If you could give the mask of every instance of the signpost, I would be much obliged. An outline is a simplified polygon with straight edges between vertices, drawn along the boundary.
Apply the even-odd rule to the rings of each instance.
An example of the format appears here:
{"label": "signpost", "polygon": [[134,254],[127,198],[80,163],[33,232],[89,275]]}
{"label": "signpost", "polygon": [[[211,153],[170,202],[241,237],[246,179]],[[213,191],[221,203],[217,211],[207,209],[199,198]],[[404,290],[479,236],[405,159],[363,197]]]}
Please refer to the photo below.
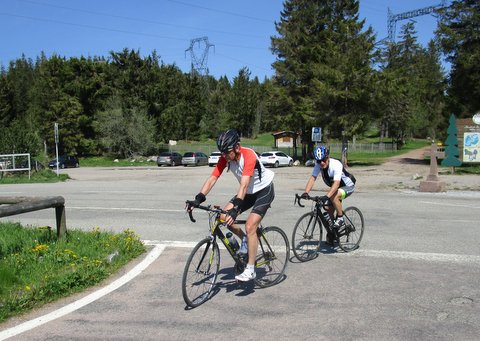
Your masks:
{"label": "signpost", "polygon": [[54,134],[56,149],[56,171],[58,177],[59,175],[59,161],[58,148],[59,136],[58,127],[58,123],[54,123]]}
{"label": "signpost", "polygon": [[312,142],[321,142],[322,132],[322,131],[321,127],[312,127]]}

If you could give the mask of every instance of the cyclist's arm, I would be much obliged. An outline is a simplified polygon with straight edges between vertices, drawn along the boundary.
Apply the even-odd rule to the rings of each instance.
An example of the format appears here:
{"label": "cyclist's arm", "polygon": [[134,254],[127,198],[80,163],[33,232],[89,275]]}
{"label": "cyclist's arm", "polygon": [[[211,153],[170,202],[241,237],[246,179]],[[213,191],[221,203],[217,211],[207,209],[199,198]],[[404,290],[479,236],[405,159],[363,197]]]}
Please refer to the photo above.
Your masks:
{"label": "cyclist's arm", "polygon": [[305,188],[305,191],[303,192],[309,193],[311,189],[312,189],[315,181],[316,181],[316,177],[312,175],[309,179]]}
{"label": "cyclist's arm", "polygon": [[238,191],[236,197],[243,200],[245,197],[247,192],[248,186],[250,182],[251,178],[251,176],[243,175],[241,178],[240,182],[240,186]]}
{"label": "cyclist's arm", "polygon": [[218,177],[214,175],[211,175],[206,181],[203,186],[200,192],[204,194],[206,196],[210,191],[213,187],[218,179]]}

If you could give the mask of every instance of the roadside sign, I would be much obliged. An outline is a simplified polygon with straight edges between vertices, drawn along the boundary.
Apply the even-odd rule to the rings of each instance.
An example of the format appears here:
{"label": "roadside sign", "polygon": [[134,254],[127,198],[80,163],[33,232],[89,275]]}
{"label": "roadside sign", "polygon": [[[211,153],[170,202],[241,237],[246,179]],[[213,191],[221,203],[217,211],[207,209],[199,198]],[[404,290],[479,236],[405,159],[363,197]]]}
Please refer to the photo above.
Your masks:
{"label": "roadside sign", "polygon": [[58,144],[59,140],[58,124],[59,123],[54,123],[54,133],[55,143]]}
{"label": "roadside sign", "polygon": [[322,131],[321,127],[312,127],[312,142],[321,142],[322,132]]}

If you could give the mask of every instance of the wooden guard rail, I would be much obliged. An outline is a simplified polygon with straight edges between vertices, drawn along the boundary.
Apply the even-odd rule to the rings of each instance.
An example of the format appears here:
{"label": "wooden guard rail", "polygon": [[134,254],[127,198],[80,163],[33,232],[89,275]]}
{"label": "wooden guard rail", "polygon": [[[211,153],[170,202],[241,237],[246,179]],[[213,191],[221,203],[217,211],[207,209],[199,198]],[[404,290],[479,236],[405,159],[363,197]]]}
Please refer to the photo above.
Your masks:
{"label": "wooden guard rail", "polygon": [[61,196],[43,197],[4,197],[0,196],[0,217],[4,217],[29,212],[50,208],[55,208],[57,232],[58,239],[59,238],[63,237],[66,231],[65,203],[65,199]]}

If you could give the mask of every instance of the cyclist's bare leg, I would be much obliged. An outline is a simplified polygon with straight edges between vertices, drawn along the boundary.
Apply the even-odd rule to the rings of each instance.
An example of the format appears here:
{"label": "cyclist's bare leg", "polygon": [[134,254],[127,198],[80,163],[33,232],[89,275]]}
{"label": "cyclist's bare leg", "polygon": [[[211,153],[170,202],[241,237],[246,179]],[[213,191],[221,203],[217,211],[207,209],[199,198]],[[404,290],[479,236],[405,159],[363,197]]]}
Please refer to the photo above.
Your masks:
{"label": "cyclist's bare leg", "polygon": [[343,215],[342,202],[342,195],[343,193],[339,190],[338,190],[332,199],[332,202],[335,209],[337,213],[337,217],[339,215]]}
{"label": "cyclist's bare leg", "polygon": [[254,265],[256,258],[256,253],[258,246],[257,229],[262,219],[261,215],[251,212],[248,217],[245,226],[247,235],[248,249],[248,264]]}
{"label": "cyclist's bare leg", "polygon": [[[246,235],[241,227],[235,224],[228,226],[228,229],[241,239]],[[223,210],[226,211],[234,207],[232,203],[228,203],[224,208]],[[223,220],[225,220],[225,214],[222,214],[220,218]]]}

